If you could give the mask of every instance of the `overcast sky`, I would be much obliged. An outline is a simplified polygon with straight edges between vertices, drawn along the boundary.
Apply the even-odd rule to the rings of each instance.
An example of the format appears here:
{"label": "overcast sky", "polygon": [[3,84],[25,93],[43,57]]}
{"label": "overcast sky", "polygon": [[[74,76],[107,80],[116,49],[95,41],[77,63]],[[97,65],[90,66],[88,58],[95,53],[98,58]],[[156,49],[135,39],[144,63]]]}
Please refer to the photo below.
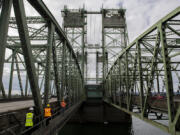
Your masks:
{"label": "overcast sky", "polygon": [[127,10],[126,14],[127,24],[130,40],[131,41],[161,18],[163,17],[171,11],[175,9],[176,7],[180,6],[180,0],[43,0],[47,5],[50,10],[56,18],[61,25],[62,22],[61,11],[66,4],[68,7],[69,8],[82,8],[84,3],[85,9],[89,10],[98,11],[102,8],[102,4],[104,8],[117,8],[122,7],[126,9]]}

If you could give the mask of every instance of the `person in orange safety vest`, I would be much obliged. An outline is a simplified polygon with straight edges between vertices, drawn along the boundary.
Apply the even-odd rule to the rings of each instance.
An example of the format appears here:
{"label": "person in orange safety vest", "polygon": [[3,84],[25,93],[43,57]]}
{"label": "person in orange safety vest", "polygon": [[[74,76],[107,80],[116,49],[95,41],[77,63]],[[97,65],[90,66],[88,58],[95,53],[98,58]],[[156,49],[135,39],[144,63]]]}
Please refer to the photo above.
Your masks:
{"label": "person in orange safety vest", "polygon": [[61,104],[63,115],[64,115],[65,108],[66,106],[66,101],[65,103],[64,99],[62,99]]}
{"label": "person in orange safety vest", "polygon": [[50,105],[51,104],[47,104],[47,106],[48,107],[44,108],[44,117],[49,119],[46,120],[46,125],[50,124],[49,123],[50,118],[48,118],[52,116],[52,111]]}
{"label": "person in orange safety vest", "polygon": [[66,107],[66,103],[63,98],[61,102],[61,107],[64,108]]}

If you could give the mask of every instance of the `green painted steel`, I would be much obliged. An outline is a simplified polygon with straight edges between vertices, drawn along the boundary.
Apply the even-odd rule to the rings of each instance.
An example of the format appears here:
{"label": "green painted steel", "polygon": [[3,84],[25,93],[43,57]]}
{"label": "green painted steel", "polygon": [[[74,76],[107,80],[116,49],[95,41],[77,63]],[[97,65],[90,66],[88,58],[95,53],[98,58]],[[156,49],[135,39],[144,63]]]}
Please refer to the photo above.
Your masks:
{"label": "green painted steel", "polygon": [[[35,116],[39,118],[37,122],[42,122],[43,118],[43,107],[49,103],[49,97],[56,97],[59,105],[63,97],[71,106],[83,101],[85,97],[83,73],[79,65],[79,61],[65,33],[60,26],[44,3],[40,0],[35,1],[33,0],[27,0],[32,7],[41,15],[39,16],[26,16],[25,11],[28,7],[25,5],[23,0],[2,0],[2,8],[0,18],[0,26],[1,30],[0,37],[0,49],[2,53],[0,55],[0,76],[1,80],[0,87],[4,99],[7,96],[4,89],[4,85],[2,82],[3,79],[7,79],[3,77],[4,68],[4,63],[10,67],[9,89],[8,98],[15,98],[17,90],[16,92],[18,86],[13,85],[13,82],[18,82],[19,86],[20,94],[18,97],[32,97],[34,101]],[[11,9],[13,5],[15,17],[10,15]],[[5,50],[9,50],[9,53],[5,54]],[[22,125],[18,125],[19,128],[24,128],[20,126]],[[13,133],[15,129],[11,128]],[[82,66],[85,64],[82,62]],[[14,72],[17,71],[17,74]],[[41,125],[42,127],[45,125]]]}
{"label": "green painted steel", "polygon": [[[0,83],[1,87],[0,88],[4,87],[3,86],[2,78],[3,72],[4,63],[5,55],[5,50],[7,39],[8,27],[10,14],[11,12],[12,2],[14,1],[10,0],[6,1],[7,0],[0,1],[4,4],[2,4],[2,9],[0,19],[0,47],[1,51],[0,58]],[[4,99],[6,97],[4,89],[1,89]]]}
{"label": "green painted steel", "polygon": [[46,53],[47,54],[46,57],[46,61],[45,76],[44,91],[45,98],[44,101],[45,107],[48,103],[48,98],[50,87],[50,77],[51,79],[50,75],[51,61],[52,57],[51,53],[52,54],[53,39],[54,31],[54,26],[51,22],[48,26],[48,47]]}
{"label": "green painted steel", "polygon": [[[110,69],[104,81],[105,95],[104,100],[113,106],[120,109],[145,121],[173,135],[180,135],[180,106],[176,100],[178,97],[177,93],[179,88],[180,83],[179,72],[179,59],[180,55],[178,51],[180,47],[177,41],[180,37],[179,31],[180,21],[180,7],[176,8],[176,9],[160,20],[138,37],[119,54],[119,56]],[[154,120],[163,120],[163,116],[167,113],[168,122],[169,122],[168,126],[164,125],[159,122]],[[154,115],[154,119],[151,118],[150,115]],[[162,114],[158,117],[157,113]],[[138,112],[134,110],[139,110]],[[159,94],[156,96],[154,95]]]}
{"label": "green painted steel", "polygon": [[40,115],[43,115],[43,109],[42,102],[40,96],[40,91],[38,86],[37,77],[35,71],[35,66],[32,57],[32,51],[30,45],[31,45],[29,37],[28,29],[27,28],[27,24],[25,18],[26,15],[25,14],[24,4],[23,1],[15,0],[13,0],[14,11],[15,13],[17,24],[19,35],[21,43],[22,49],[24,56],[24,60],[26,64],[27,69],[27,73],[29,77],[31,89],[32,90],[32,94],[34,98],[34,103],[37,108],[36,113]]}
{"label": "green painted steel", "polygon": [[[39,16],[26,16],[25,11],[24,1],[20,0],[3,0],[0,21],[0,49],[2,53],[0,55],[0,87],[4,99],[7,96],[4,89],[4,85],[2,81],[3,77],[4,63],[9,64],[10,69],[9,88],[8,99],[13,96],[13,79],[17,77],[19,85],[21,96],[32,96],[34,101],[36,115],[43,115],[43,106],[47,104],[50,96],[55,96],[59,104],[63,97],[72,105],[76,104],[82,101],[86,96],[91,98],[104,96],[104,101],[119,109],[137,117],[173,135],[180,135],[180,105],[175,100],[176,98],[177,80],[180,85],[180,64],[179,57],[180,29],[179,31],[180,21],[180,6],[176,9],[160,20],[142,34],[135,39],[132,43],[128,45],[128,41],[127,28],[125,20],[125,10],[121,9],[113,11],[120,11],[121,23],[116,24],[110,19],[105,17],[107,12],[112,12],[103,8],[101,12],[88,12],[83,9],[77,12],[81,15],[81,22],[72,25],[71,21],[64,24],[64,31],[60,26],[42,0],[27,0],[32,7],[41,15]],[[97,51],[96,71],[99,70],[98,62],[103,62],[103,67],[102,71],[103,78],[102,82],[104,91],[99,91],[90,87],[85,93],[84,84],[86,78],[84,74],[85,70],[87,75],[87,53],[85,52],[86,36],[86,14],[102,14],[102,58]],[[108,56],[112,48],[115,48],[113,41],[118,39],[114,39],[113,34],[122,35],[122,43],[118,43],[121,47],[121,52],[113,55],[113,59],[117,58],[111,68],[108,66],[111,61]],[[161,124],[154,120],[150,119],[149,115],[152,114],[159,120],[163,119],[158,113],[162,114],[166,113],[168,116],[168,126]],[[164,103],[155,96],[157,94],[164,94]],[[15,13],[15,17],[9,17],[13,3]],[[5,49],[11,50],[11,54],[5,57]],[[96,82],[99,83],[99,72],[96,72]],[[75,50],[74,43],[79,44],[79,50]],[[11,33],[8,36],[8,31],[15,30],[18,34]],[[71,40],[74,42],[69,42],[67,35],[72,35]],[[156,102],[162,102],[162,106],[155,105]],[[112,41],[107,43],[105,38],[110,38]],[[77,42],[76,39],[81,37],[81,41]],[[108,49],[109,44],[112,47]],[[68,9],[64,9],[70,13]],[[17,70],[17,74],[13,73]],[[25,74],[25,79],[22,78]],[[14,63],[16,66],[14,69]],[[133,111],[138,110],[138,112]]]}

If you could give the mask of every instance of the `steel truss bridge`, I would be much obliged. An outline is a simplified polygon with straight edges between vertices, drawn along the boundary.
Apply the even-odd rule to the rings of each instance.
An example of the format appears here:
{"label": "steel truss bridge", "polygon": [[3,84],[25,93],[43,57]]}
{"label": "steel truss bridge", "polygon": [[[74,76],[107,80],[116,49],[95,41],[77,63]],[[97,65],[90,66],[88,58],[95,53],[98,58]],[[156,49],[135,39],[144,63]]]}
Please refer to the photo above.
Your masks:
{"label": "steel truss bridge", "polygon": [[[41,134],[48,135],[57,133],[66,123],[88,97],[87,93],[84,86],[88,82],[87,69],[87,61],[88,49],[95,49],[96,59],[96,82],[103,87],[102,101],[130,115],[132,115],[165,131],[173,135],[180,135],[180,94],[178,93],[180,88],[180,65],[180,6],[159,21],[138,37],[130,44],[128,42],[128,35],[124,9],[103,9],[99,12],[86,11],[85,9],[74,10],[70,10],[66,8],[62,11],[64,20],[63,30],[45,4],[40,0],[2,0],[0,3],[1,7],[0,24],[0,90],[1,94],[0,105],[0,116],[1,122],[0,134],[26,134],[31,130],[35,134]],[[86,40],[87,26],[86,18],[88,14],[98,14],[102,15],[102,46],[98,45],[94,46],[88,45]],[[35,125],[29,129],[25,129],[24,124],[24,117],[30,106],[34,106],[35,112]],[[43,118],[43,109],[50,102],[53,111],[49,126],[45,124],[47,120]],[[68,104],[66,110],[63,112],[60,106],[60,102],[64,97]],[[39,16],[27,16],[26,13],[30,6]],[[14,94],[18,88],[20,91],[20,96]],[[14,81],[18,87],[13,85]],[[102,76],[98,75],[102,72]]]}

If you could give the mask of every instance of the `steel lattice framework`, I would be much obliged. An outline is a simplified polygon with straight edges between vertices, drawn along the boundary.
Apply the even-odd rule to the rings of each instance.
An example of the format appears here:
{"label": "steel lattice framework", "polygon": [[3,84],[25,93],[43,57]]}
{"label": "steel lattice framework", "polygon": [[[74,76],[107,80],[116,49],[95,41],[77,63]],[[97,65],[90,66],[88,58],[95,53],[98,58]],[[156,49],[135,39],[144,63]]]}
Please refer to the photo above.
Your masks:
{"label": "steel lattice framework", "polygon": [[128,38],[125,13],[125,9],[119,8],[121,9],[103,9],[101,10],[102,14],[102,45],[103,61],[102,59],[103,65],[103,79],[105,79],[105,77],[113,63],[117,58],[119,53],[125,48],[127,47],[127,44]]}
{"label": "steel lattice framework", "polygon": [[84,8],[82,9],[69,9],[66,7],[65,6],[63,12],[62,10],[63,20],[63,24],[64,30],[68,38],[69,39],[73,49],[78,59],[80,65],[81,65],[80,67],[82,71],[83,76],[84,78],[84,71],[86,68],[84,67],[88,65],[86,64],[85,66],[85,62],[87,63],[86,57],[85,54],[85,45],[87,42],[87,16],[86,16]]}
{"label": "steel lattice framework", "polygon": [[[50,134],[55,133],[59,125],[64,125],[72,114],[80,105],[84,99],[85,95],[84,86],[84,66],[87,61],[85,57],[87,54],[83,50],[89,46],[85,46],[86,40],[86,14],[102,14],[102,56],[97,52],[97,72],[99,68],[98,62],[103,62],[103,75],[104,101],[121,110],[131,115],[133,115],[173,135],[180,135],[180,106],[178,92],[180,89],[180,13],[180,7],[179,7],[163,18],[138,37],[129,45],[126,44],[128,40],[124,9],[102,9],[101,12],[88,12],[83,9],[74,11],[64,8],[64,28],[65,32],[62,30],[58,23],[44,3],[40,0],[1,0],[0,5],[1,10],[0,17],[0,88],[1,98],[9,100],[14,97],[14,87],[13,82],[17,82],[21,96],[25,99],[29,97],[33,99],[35,108],[35,114],[38,118],[37,124],[43,131],[33,129],[36,134],[45,133]],[[48,129],[44,124],[46,120],[43,117],[43,109],[49,102],[49,96],[53,95],[57,100],[57,108],[49,125],[53,128]],[[3,133],[9,131],[13,134],[26,134],[26,130],[21,130],[25,127],[20,124],[17,130],[7,125],[8,129],[3,130]],[[64,98],[68,101],[67,114],[62,119],[62,113],[59,109],[59,103]],[[24,2],[27,2],[40,16],[26,16],[26,7]],[[109,70],[110,58],[116,59]],[[164,95],[164,98],[160,100],[154,95]],[[162,124],[161,120],[168,120],[168,125]],[[10,69],[9,74],[9,80],[7,84],[7,69]],[[13,6],[15,16],[11,16],[11,10]],[[112,49],[117,48],[121,50],[120,54]],[[82,57],[78,59],[78,52]],[[97,73],[97,84],[98,82],[98,71]],[[74,24],[70,21],[74,19]],[[99,49],[99,44],[95,48]],[[107,52],[112,55],[107,56]],[[8,83],[8,90],[6,89]],[[71,39],[71,42],[67,39]]]}
{"label": "steel lattice framework", "polygon": [[[59,104],[62,98],[68,99],[71,104],[75,104],[82,100],[84,95],[83,86],[83,77],[75,54],[65,34],[51,13],[45,5],[41,0],[26,0],[41,16],[30,16],[26,17],[24,2],[23,0],[2,0],[2,6],[0,20],[0,83],[0,89],[4,98],[12,98],[13,78],[17,77],[21,93],[21,96],[27,98],[28,94],[33,98],[35,107],[35,111],[36,115],[43,116],[43,106],[49,103],[48,99],[49,95],[53,95],[57,97]],[[4,87],[3,79],[4,64],[9,64],[10,69],[9,89],[7,94]],[[10,17],[12,6],[14,7],[14,11],[15,17]],[[8,55],[9,56],[5,57],[5,50],[8,51]],[[44,102],[42,102],[42,93],[44,93]],[[25,82],[22,78],[23,74],[26,77]]]}
{"label": "steel lattice framework", "polygon": [[[180,105],[176,101],[176,90],[178,89],[180,65],[179,67],[180,60],[180,55],[179,51],[180,47],[180,30],[179,32],[180,24],[180,7],[179,7],[173,11],[169,14],[160,20],[141,35],[138,37],[129,45],[123,50],[121,52],[118,58],[113,65],[110,70],[104,81],[105,95],[105,101],[110,103],[114,106],[126,112],[139,118],[156,126],[173,135],[180,135]],[[153,99],[155,93],[163,94],[165,92],[166,98],[161,100]],[[168,120],[169,124],[165,125],[151,119],[159,120],[163,120],[164,114]],[[160,85],[165,84],[165,90],[162,86],[162,91]],[[150,114],[156,114],[155,117],[151,117]]]}

